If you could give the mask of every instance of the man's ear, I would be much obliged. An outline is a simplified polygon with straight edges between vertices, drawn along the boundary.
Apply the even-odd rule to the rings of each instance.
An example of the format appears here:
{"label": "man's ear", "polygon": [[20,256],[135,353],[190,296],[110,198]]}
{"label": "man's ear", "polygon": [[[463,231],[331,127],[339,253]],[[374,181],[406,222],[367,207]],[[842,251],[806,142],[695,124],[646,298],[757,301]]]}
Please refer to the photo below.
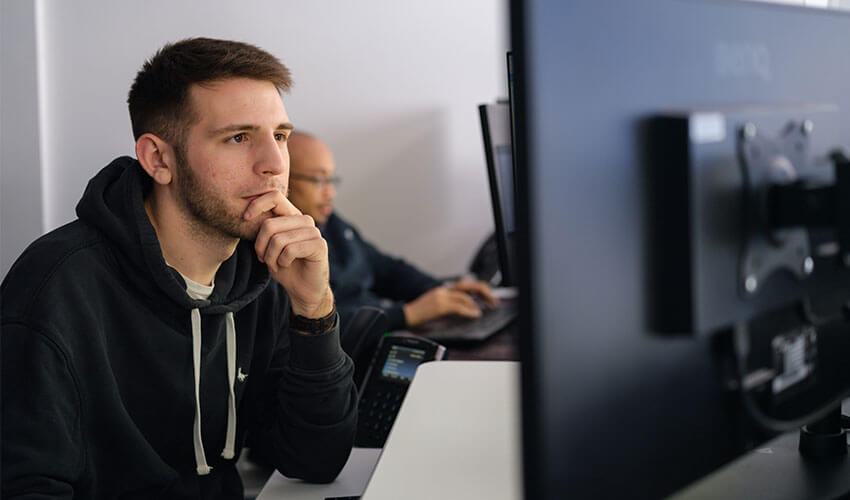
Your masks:
{"label": "man's ear", "polygon": [[166,185],[173,180],[176,163],[173,147],[161,138],[151,133],[144,133],[136,142],[136,155],[141,165],[148,174],[157,184]]}

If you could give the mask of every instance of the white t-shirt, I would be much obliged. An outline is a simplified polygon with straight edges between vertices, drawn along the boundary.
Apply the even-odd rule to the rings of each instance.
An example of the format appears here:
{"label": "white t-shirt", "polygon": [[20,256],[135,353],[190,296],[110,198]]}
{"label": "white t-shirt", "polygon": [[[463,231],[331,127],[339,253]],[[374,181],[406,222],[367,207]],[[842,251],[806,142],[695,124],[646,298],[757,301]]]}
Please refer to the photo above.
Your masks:
{"label": "white t-shirt", "polygon": [[203,285],[192,280],[180,273],[184,280],[187,288],[186,291],[190,298],[198,300],[207,300],[212,293],[214,288],[214,280],[212,285]]}

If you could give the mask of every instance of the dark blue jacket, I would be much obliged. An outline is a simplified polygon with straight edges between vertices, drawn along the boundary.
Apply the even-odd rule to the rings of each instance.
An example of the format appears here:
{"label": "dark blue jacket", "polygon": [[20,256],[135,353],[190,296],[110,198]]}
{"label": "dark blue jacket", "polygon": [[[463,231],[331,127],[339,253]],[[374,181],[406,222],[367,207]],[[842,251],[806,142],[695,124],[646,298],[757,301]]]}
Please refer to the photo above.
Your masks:
{"label": "dark blue jacket", "polygon": [[406,327],[403,309],[404,304],[415,299],[432,288],[441,285],[441,282],[415,268],[403,260],[385,254],[363,239],[355,228],[333,213],[321,229],[329,247],[330,281],[343,325],[347,324],[358,307],[366,305],[382,308],[387,315],[390,330],[402,329]]}

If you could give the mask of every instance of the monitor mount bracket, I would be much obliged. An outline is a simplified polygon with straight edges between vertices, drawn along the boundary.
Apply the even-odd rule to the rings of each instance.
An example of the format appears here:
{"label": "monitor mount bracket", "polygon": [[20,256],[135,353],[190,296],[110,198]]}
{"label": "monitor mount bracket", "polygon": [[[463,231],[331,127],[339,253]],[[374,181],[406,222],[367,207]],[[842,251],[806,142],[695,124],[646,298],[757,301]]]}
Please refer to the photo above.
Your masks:
{"label": "monitor mount bracket", "polygon": [[811,252],[809,231],[815,229],[835,229],[837,239],[837,256],[842,266],[850,267],[850,161],[842,152],[836,151],[828,156],[834,170],[834,181],[825,183],[804,177],[801,173],[810,170],[810,139],[815,125],[807,120],[800,123],[791,122],[777,137],[770,137],[760,132],[754,123],[747,123],[740,128],[738,140],[738,152],[743,175],[744,237],[738,280],[742,297],[754,296],[772,274],[781,270],[788,270],[801,280],[812,274],[815,262]]}

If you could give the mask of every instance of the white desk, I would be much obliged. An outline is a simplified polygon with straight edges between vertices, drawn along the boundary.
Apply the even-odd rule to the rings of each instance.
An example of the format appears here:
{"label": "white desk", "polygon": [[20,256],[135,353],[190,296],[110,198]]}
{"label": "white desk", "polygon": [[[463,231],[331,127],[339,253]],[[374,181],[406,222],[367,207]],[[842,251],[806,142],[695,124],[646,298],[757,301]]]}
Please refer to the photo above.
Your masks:
{"label": "white desk", "polygon": [[513,500],[522,498],[520,439],[519,366],[518,362],[464,361],[423,364],[418,370],[387,441],[382,455],[363,496],[363,500],[432,499],[462,499],[479,498]]}
{"label": "white desk", "polygon": [[[335,482],[328,485],[313,485],[291,480],[275,473],[264,488],[257,500],[289,499],[320,500],[330,496],[363,495],[363,500],[400,499],[460,499],[479,498],[513,500],[522,498],[520,433],[519,363],[507,361],[443,361],[424,364],[419,367],[372,475],[368,460],[377,460],[380,450],[355,449],[351,459]],[[361,488],[368,482],[365,492]]]}

